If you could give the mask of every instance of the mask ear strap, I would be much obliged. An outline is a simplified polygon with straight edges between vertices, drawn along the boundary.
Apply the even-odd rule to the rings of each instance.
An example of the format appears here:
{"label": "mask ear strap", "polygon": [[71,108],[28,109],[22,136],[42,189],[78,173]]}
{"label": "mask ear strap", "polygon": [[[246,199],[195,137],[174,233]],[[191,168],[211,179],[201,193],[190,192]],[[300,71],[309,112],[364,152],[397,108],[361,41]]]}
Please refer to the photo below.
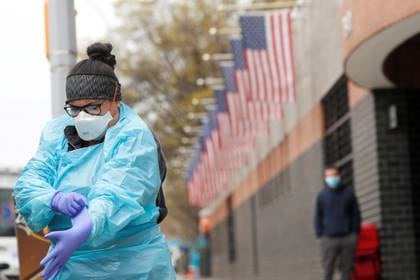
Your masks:
{"label": "mask ear strap", "polygon": [[118,83],[119,82],[115,81],[115,89],[113,98],[113,102],[117,101],[116,100],[116,98],[118,90]]}

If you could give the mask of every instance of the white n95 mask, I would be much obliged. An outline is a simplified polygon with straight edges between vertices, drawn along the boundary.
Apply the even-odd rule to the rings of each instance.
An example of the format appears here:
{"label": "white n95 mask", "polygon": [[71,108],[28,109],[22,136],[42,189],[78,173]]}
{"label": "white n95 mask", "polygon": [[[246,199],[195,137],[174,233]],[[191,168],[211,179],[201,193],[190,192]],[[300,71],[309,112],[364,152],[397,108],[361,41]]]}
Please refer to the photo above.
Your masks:
{"label": "white n95 mask", "polygon": [[108,127],[108,123],[113,119],[111,113],[108,111],[105,115],[101,116],[97,116],[91,115],[81,110],[77,117],[73,118],[75,122],[75,126],[79,136],[83,140],[88,141],[95,140],[99,138],[104,135]]}

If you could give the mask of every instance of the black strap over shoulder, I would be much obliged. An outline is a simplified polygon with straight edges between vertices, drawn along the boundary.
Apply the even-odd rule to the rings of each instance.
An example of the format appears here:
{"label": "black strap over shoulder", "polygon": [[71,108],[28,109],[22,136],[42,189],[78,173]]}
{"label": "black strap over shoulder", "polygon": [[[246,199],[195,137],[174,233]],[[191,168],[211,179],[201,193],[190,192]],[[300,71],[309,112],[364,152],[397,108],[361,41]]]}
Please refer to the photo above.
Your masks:
{"label": "black strap over shoulder", "polygon": [[160,143],[157,137],[153,131],[152,133],[157,146],[158,157],[159,167],[161,182],[158,195],[156,200],[156,204],[159,208],[159,212],[160,214],[157,221],[158,224],[162,222],[168,214],[168,210],[166,204],[163,190],[162,186],[164,181],[166,177],[167,169],[166,160],[162,150],[161,147]]}

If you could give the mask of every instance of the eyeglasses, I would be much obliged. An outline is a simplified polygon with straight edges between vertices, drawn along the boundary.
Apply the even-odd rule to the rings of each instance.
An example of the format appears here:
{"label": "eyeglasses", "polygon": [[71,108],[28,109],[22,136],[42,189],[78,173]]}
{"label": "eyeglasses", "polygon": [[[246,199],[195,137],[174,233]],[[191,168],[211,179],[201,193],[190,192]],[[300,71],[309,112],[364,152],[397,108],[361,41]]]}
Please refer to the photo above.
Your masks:
{"label": "eyeglasses", "polygon": [[101,107],[102,103],[96,103],[94,104],[90,104],[83,106],[76,106],[68,104],[64,106],[64,109],[69,116],[73,117],[73,118],[78,116],[78,115],[82,110],[87,113],[91,115],[100,115],[101,111]]}

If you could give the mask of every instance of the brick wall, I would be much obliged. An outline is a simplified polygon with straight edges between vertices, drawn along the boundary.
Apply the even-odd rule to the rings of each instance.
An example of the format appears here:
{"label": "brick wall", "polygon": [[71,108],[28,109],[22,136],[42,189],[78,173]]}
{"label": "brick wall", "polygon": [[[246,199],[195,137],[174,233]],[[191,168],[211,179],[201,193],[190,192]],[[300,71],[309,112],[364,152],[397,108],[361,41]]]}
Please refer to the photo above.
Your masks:
{"label": "brick wall", "polygon": [[411,171],[412,193],[413,204],[414,220],[415,244],[415,248],[417,267],[417,275],[419,278],[420,272],[420,264],[419,266],[420,258],[420,121],[420,112],[419,108],[420,98],[419,92],[412,92],[408,94],[407,108],[410,115],[408,119],[409,138],[410,144],[410,163]]}
{"label": "brick wall", "polygon": [[[389,90],[374,91],[376,122],[377,154],[381,206],[381,215],[382,221],[380,230],[381,244],[381,256],[383,264],[383,279],[417,279],[415,247],[415,230],[414,226],[415,212],[414,204],[418,204],[419,201],[413,201],[413,181],[410,163],[414,155],[412,152],[418,144],[410,142],[410,119],[419,120],[418,106],[420,102],[420,96],[401,91]],[[389,111],[392,105],[397,107],[398,124],[396,128],[391,129]],[[416,146],[410,147],[411,143]]]}
{"label": "brick wall", "polygon": [[[420,95],[416,92],[411,92],[399,90],[378,90],[370,94],[352,109],[352,135],[355,189],[361,206],[363,221],[377,224],[380,231],[381,245],[382,275],[383,279],[417,279],[418,267],[416,262],[419,258],[419,243],[415,240],[419,238],[418,221],[420,212],[419,206],[420,154],[420,125],[417,121],[420,117]],[[394,129],[390,127],[390,117],[389,110],[392,105],[397,109],[397,125]]]}

